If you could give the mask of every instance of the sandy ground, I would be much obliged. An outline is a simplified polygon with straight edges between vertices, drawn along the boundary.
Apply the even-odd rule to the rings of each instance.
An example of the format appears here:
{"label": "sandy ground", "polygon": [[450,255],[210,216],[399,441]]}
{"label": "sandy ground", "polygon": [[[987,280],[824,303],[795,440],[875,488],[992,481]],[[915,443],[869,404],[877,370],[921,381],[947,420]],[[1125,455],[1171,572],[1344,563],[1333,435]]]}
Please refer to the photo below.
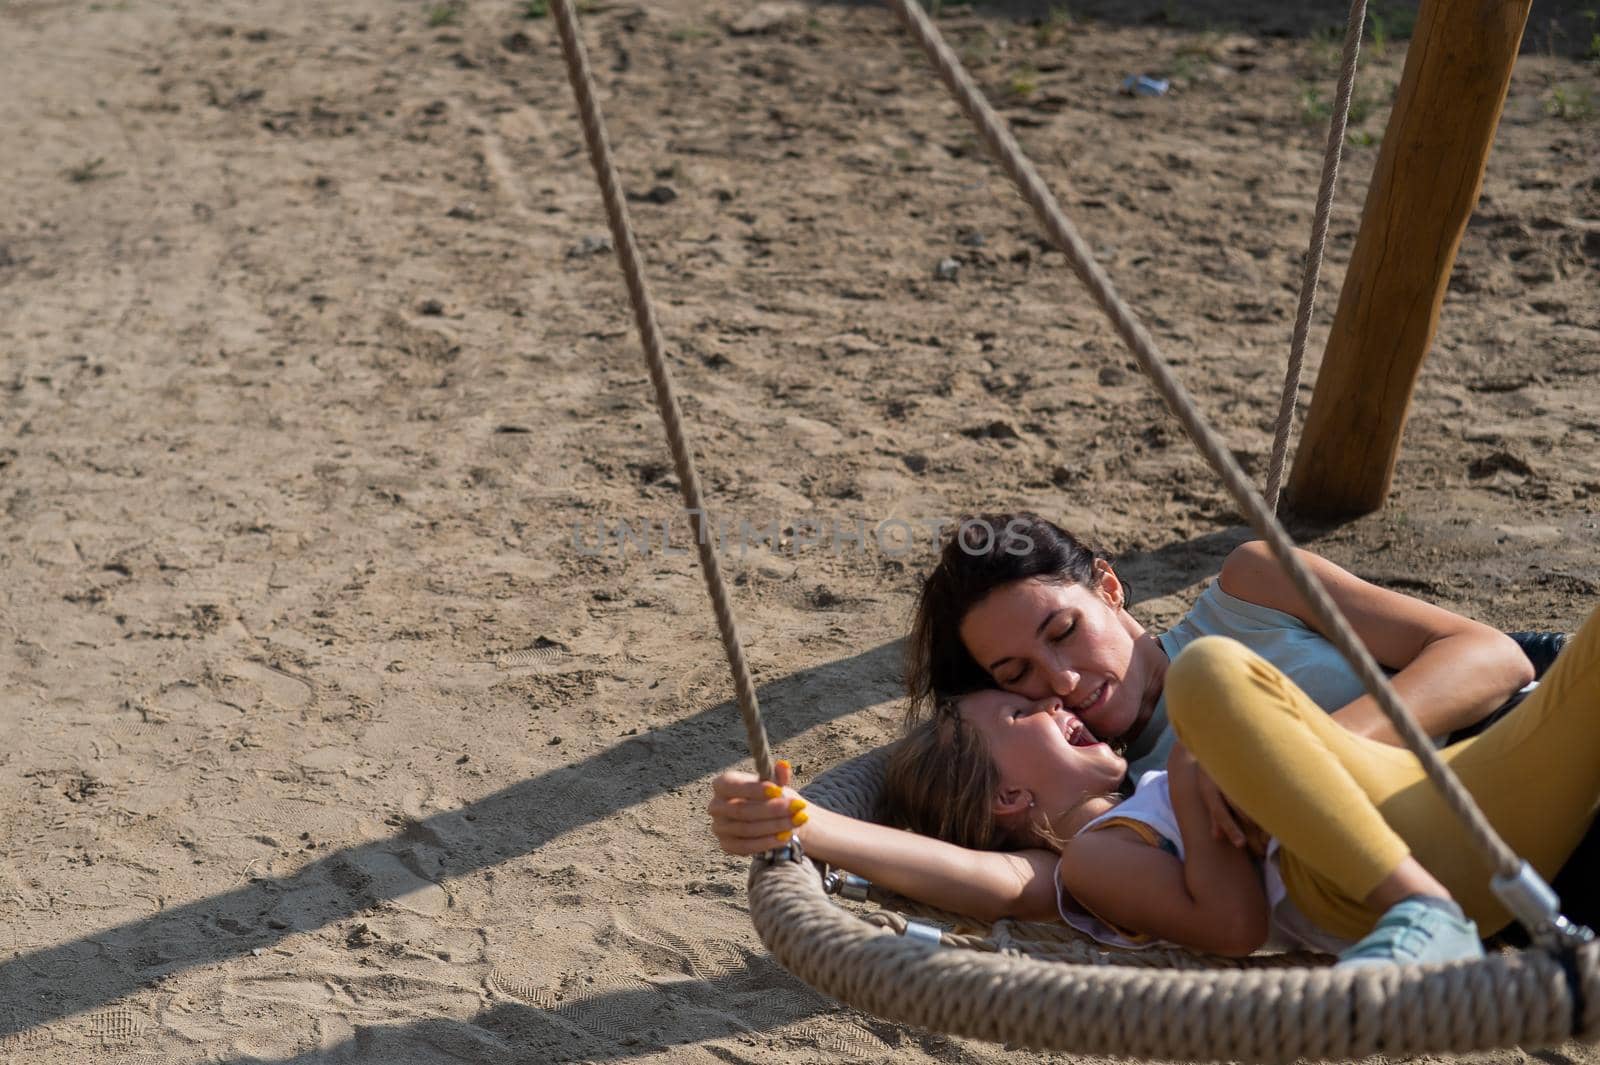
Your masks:
{"label": "sandy ground", "polygon": [[[699,814],[709,776],[743,758],[740,734],[662,443],[548,22],[497,3],[0,2],[0,665],[0,1057],[19,1062],[1039,1061],[1038,1057],[885,1024],[819,998],[771,963],[744,916],[743,864],[714,850]],[[1232,509],[883,11],[830,4],[753,13],[731,0],[598,3],[587,31],[710,494],[733,525],[934,519],[981,506],[1034,506],[1119,551],[1147,622],[1172,620],[1239,536]],[[1204,7],[1106,4],[1071,22],[946,10],[943,20],[1206,409],[1258,475],[1264,462],[1320,155],[1319,100],[1330,96],[1337,6],[1249,9],[1232,25]],[[1582,14],[1538,11],[1384,513],[1304,536],[1356,572],[1509,627],[1570,628],[1597,602],[1600,492],[1600,77],[1575,55]],[[897,711],[898,641],[931,546],[924,529],[911,545],[762,545],[726,558],[775,743],[806,775],[889,738]],[[1334,219],[1327,281],[1339,285],[1376,147],[1356,144]],[[1358,140],[1380,135],[1405,45],[1369,46]],[[1135,71],[1173,74],[1178,91],[1160,100],[1120,97],[1114,87]],[[623,522],[652,541],[619,543]]]}

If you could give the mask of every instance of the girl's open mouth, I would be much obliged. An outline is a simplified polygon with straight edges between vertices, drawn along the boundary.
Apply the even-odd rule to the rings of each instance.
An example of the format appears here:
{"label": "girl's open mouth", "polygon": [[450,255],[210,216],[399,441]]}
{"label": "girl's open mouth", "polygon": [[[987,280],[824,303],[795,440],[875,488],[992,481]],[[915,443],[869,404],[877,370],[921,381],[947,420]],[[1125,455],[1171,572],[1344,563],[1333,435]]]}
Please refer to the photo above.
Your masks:
{"label": "girl's open mouth", "polygon": [[1065,713],[1061,723],[1062,732],[1069,745],[1076,747],[1091,747],[1102,743],[1079,718],[1070,713]]}

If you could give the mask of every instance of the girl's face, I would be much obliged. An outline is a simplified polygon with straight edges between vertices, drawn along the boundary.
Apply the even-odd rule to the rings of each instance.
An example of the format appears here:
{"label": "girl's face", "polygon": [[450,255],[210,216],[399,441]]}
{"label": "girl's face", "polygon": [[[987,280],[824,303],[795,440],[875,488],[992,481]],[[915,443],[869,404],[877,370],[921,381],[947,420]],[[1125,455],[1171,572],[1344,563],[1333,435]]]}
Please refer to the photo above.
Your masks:
{"label": "girl's face", "polygon": [[1057,583],[1031,578],[999,587],[970,609],[959,625],[961,640],[976,662],[988,671],[998,687],[1031,700],[1057,697],[1067,712],[1080,718],[1099,737],[1117,740],[1147,718],[1160,693],[1167,661],[1159,646],[1123,608],[1123,588],[1109,566],[1099,562],[1100,582],[1092,588],[1076,582]]}
{"label": "girl's face", "polygon": [[1031,700],[1006,691],[985,690],[963,697],[958,705],[964,724],[981,732],[1000,777],[1000,805],[1012,805],[1018,813],[1031,806],[1047,819],[1080,805],[1085,797],[1113,792],[1126,774],[1126,761],[1106,744],[1097,740],[1080,718],[1066,710],[1057,696]]}

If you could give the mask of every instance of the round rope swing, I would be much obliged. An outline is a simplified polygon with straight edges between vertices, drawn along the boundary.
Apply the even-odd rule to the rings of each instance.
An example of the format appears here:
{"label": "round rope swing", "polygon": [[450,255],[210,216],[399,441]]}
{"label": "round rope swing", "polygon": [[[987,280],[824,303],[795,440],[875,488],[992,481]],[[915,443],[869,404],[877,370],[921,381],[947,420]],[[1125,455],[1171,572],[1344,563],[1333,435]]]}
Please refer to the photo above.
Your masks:
{"label": "round rope swing", "polygon": [[[950,932],[883,910],[864,918],[833,903],[832,894],[864,899],[869,885],[836,872],[824,876],[794,847],[753,860],[749,879],[749,909],[758,934],[783,967],[822,993],[886,1019],[1019,1047],[1139,1058],[1274,1061],[1456,1052],[1600,1039],[1600,942],[1559,916],[1558,899],[1548,885],[1502,841],[1416,723],[1319,582],[1292,554],[1292,541],[1274,514],[1365,16],[1365,0],[1353,2],[1268,479],[1267,501],[1255,489],[1164,362],[1153,339],[1122,300],[1043,181],[915,0],[888,0],[1075,272],[1306,601],[1321,629],[1342,652],[1493,868],[1495,893],[1529,933],[1533,948],[1450,965],[1333,969],[1312,955],[1266,955],[1228,962],[1173,949],[1120,953],[1093,944],[1061,926],[998,921],[982,935]],[[551,3],[585,137],[624,277],[757,773],[771,779],[772,759],[732,606],[720,571],[703,496],[663,353],[664,347],[595,96],[593,78],[570,0]],[[828,771],[806,789],[818,804],[856,818],[878,819],[886,749],[880,749]],[[982,927],[972,920],[939,914],[952,927]],[[901,898],[896,908],[918,910]]]}

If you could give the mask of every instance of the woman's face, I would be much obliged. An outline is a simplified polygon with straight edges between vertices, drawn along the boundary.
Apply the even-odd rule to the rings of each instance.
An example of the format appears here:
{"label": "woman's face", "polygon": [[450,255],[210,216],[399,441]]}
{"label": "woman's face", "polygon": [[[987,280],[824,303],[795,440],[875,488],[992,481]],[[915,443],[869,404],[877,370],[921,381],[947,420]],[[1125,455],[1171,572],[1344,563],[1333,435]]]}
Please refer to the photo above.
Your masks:
{"label": "woman's face", "polygon": [[1100,562],[1100,582],[1095,586],[1030,578],[999,587],[969,610],[960,623],[960,637],[968,651],[1002,689],[1033,700],[1059,697],[1066,711],[1082,719],[1099,738],[1116,739],[1127,735],[1153,708],[1164,677],[1165,655],[1122,607],[1123,588],[1110,567]]}
{"label": "woman's face", "polygon": [[1053,696],[1035,700],[999,690],[983,690],[961,698],[959,709],[964,723],[982,733],[1000,777],[1002,796],[1019,794],[1027,796],[1019,805],[1033,805],[1047,818],[1079,805],[1085,797],[1115,791],[1126,772],[1126,761],[1103,742],[1098,741],[1078,717],[1066,711],[1060,698]]}

